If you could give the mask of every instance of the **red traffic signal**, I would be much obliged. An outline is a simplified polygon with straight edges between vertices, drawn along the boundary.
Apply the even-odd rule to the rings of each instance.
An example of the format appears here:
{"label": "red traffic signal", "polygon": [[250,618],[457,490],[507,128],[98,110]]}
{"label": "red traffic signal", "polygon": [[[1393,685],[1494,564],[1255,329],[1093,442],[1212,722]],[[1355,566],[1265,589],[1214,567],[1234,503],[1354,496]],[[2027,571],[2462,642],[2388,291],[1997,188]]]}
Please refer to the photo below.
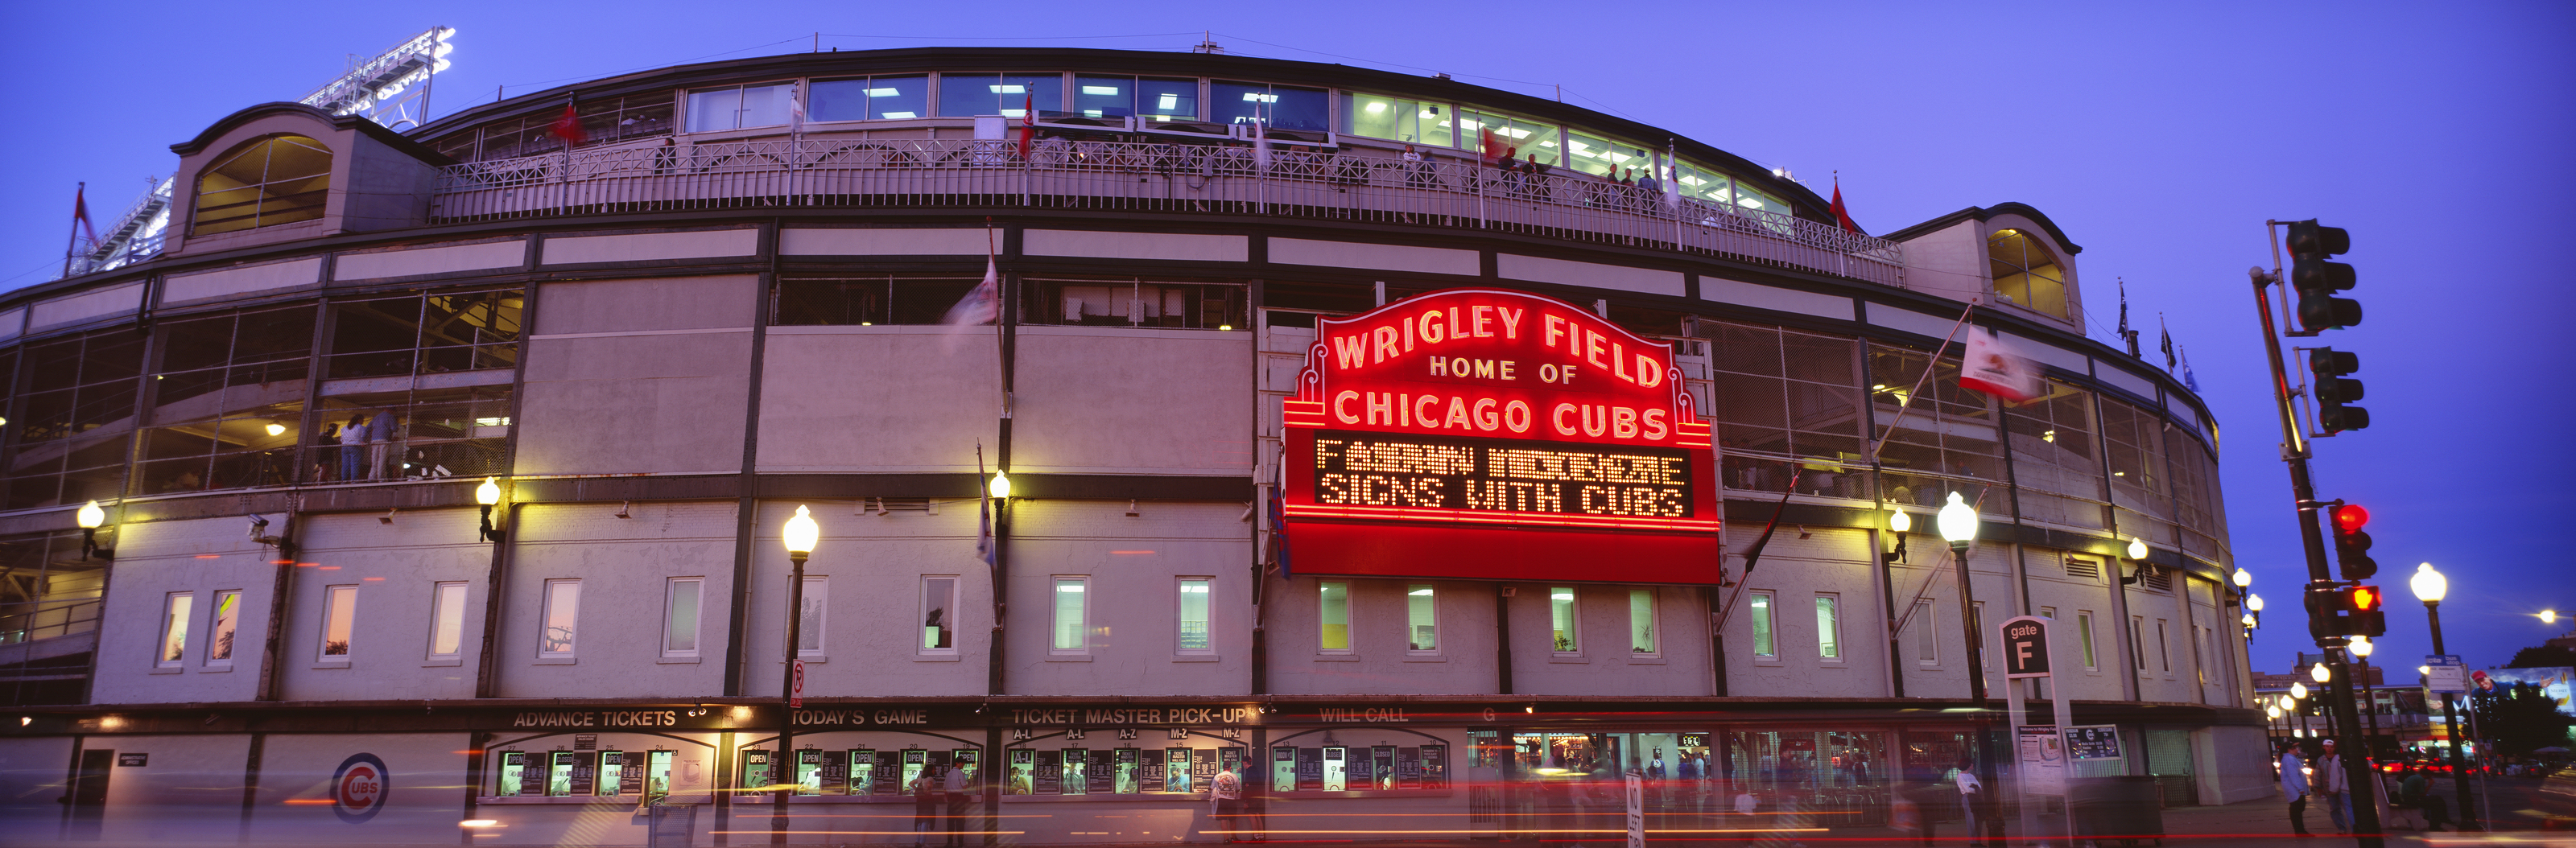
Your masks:
{"label": "red traffic signal", "polygon": [[2361,530],[2368,522],[2370,517],[2368,510],[2357,504],[2347,504],[2337,507],[2333,512],[2333,518],[2338,530],[2349,532]]}
{"label": "red traffic signal", "polygon": [[2384,606],[2385,593],[2377,586],[2353,586],[2347,587],[2317,586],[2309,589],[2306,597],[2312,634],[2321,638],[2332,636],[2381,636],[2385,633]]}
{"label": "red traffic signal", "polygon": [[2342,579],[2349,581],[2367,580],[2376,574],[2376,562],[2366,554],[2372,545],[2372,537],[2361,529],[2369,522],[2369,512],[2358,504],[2346,504],[2333,509],[2332,520],[2339,569]]}

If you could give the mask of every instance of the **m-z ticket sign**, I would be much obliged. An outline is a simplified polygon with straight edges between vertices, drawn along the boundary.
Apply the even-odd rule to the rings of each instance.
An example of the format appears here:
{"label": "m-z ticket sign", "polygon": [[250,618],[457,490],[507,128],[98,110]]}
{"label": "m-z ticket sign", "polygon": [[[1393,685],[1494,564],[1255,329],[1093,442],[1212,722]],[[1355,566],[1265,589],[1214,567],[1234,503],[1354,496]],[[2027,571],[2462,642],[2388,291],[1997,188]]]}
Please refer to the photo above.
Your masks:
{"label": "m-z ticket sign", "polygon": [[1716,582],[1719,524],[1709,423],[1699,420],[1667,343],[1645,339],[1570,303],[1526,293],[1481,288],[1432,292],[1353,317],[1321,320],[1293,397],[1285,401],[1284,512],[1296,550],[1292,568],[1302,574],[1520,579],[1560,579],[1671,584]]}

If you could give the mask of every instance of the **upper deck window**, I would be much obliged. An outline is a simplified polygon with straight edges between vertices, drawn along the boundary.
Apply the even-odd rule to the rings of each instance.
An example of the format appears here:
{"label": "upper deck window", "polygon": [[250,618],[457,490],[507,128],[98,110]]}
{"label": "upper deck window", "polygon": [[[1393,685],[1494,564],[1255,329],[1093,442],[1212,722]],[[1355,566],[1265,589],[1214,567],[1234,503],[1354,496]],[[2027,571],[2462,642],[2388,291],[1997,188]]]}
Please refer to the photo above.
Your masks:
{"label": "upper deck window", "polygon": [[1445,148],[1453,145],[1455,116],[1450,104],[1407,100],[1345,91],[1342,95],[1341,132],[1349,134]]}
{"label": "upper deck window", "polygon": [[893,120],[920,118],[928,114],[928,76],[916,74],[814,81],[811,85],[808,106],[810,117],[816,121]]}
{"label": "upper deck window", "polygon": [[1080,117],[1117,118],[1140,115],[1154,121],[1195,120],[1199,118],[1199,80],[1192,78],[1143,78],[1119,76],[1078,76],[1076,80],[1073,114]]}
{"label": "upper deck window", "polygon": [[2048,249],[2019,229],[2003,229],[1989,237],[1989,258],[1994,291],[2019,305],[2062,318],[2068,317],[2065,274]]}
{"label": "upper deck window", "polygon": [[940,78],[939,113],[942,117],[968,117],[982,115],[999,115],[1015,119],[1021,117],[1025,108],[1035,108],[1041,115],[1060,114],[1063,109],[1063,74],[1023,75],[980,73],[941,73]]}
{"label": "upper deck window", "polygon": [[251,141],[218,159],[200,175],[195,205],[194,231],[200,235],[237,231],[321,218],[329,189],[332,152],[312,138],[284,133]]}
{"label": "upper deck window", "polygon": [[1326,91],[1246,82],[1215,81],[1210,83],[1210,119],[1222,123],[1249,123],[1256,115],[1267,116],[1267,125],[1273,128],[1325,132],[1331,129],[1329,96]]}
{"label": "upper deck window", "polygon": [[698,90],[689,93],[687,127],[690,132],[720,131],[786,124],[793,87],[791,83],[780,83]]}

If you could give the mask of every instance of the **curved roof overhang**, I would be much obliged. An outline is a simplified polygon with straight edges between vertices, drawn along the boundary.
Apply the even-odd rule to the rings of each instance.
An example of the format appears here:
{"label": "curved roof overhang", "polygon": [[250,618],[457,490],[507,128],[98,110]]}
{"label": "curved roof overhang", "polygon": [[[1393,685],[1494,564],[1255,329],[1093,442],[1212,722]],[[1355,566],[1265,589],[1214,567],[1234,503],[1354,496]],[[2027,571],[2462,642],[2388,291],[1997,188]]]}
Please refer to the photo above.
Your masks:
{"label": "curved roof overhang", "polygon": [[434,165],[456,165],[456,160],[434,151],[414,140],[373,121],[357,115],[335,116],[323,110],[305,104],[281,101],[258,104],[242,109],[216,121],[190,140],[171,145],[170,150],[183,157],[197,154],[234,129],[258,119],[281,114],[304,116],[337,130],[356,130],[380,142]]}
{"label": "curved roof overhang", "polygon": [[1987,221],[1998,215],[2008,214],[2026,218],[2042,227],[2058,247],[2070,256],[2081,253],[2082,248],[2071,241],[2059,227],[2043,213],[2031,206],[2017,202],[2003,202],[1990,207],[1970,207],[1884,234],[1879,237],[1901,242],[1946,228],[1963,220]]}

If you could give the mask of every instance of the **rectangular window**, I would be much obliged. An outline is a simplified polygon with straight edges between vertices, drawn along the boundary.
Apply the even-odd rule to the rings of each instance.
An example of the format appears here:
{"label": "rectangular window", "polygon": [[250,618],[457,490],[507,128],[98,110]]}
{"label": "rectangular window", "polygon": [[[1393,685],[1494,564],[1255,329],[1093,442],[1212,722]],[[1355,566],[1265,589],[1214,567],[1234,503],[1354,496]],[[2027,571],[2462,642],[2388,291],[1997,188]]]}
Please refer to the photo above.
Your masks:
{"label": "rectangular window", "polygon": [[568,659],[574,656],[581,585],[579,579],[546,580],[544,587],[539,657],[549,659]]}
{"label": "rectangular window", "polygon": [[159,645],[156,657],[156,667],[177,668],[182,666],[186,648],[187,636],[193,608],[193,592],[175,592],[166,597]]}
{"label": "rectangular window", "polygon": [[1212,81],[1210,85],[1210,121],[1229,124],[1245,124],[1260,116],[1273,128],[1322,132],[1330,131],[1330,100],[1326,91],[1253,83]]}
{"label": "rectangular window", "polygon": [[2160,670],[2171,673],[2169,643],[2168,624],[2165,619],[2158,619],[2156,623],[2156,630],[2158,634],[2158,649]]}
{"label": "rectangular window", "polygon": [[1650,589],[1632,589],[1629,593],[1629,628],[1631,640],[1631,653],[1637,655],[1659,655],[1659,648],[1656,623],[1655,592]]}
{"label": "rectangular window", "polygon": [[465,582],[442,582],[433,585],[433,601],[427,658],[433,660],[447,660],[460,659],[464,616],[468,588]]}
{"label": "rectangular window", "polygon": [[1926,665],[1938,664],[1936,604],[1929,600],[1917,600],[1909,625],[1914,632],[1918,663]]}
{"label": "rectangular window", "polygon": [[2054,621],[2057,616],[2055,607],[2038,607],[2038,617]]}
{"label": "rectangular window", "polygon": [[1059,74],[1025,75],[982,73],[941,73],[940,78],[939,115],[953,117],[997,115],[1015,119],[1021,117],[1026,108],[1033,106],[1042,117],[1063,115],[1063,76]]}
{"label": "rectangular window", "polygon": [[1839,642],[1839,623],[1838,596],[1821,594],[1815,600],[1816,621],[1818,632],[1818,649],[1820,659],[1838,661],[1842,659]]}
{"label": "rectangular window", "polygon": [[2142,671],[2146,669],[2146,665],[2144,661],[2144,648],[2142,636],[2143,624],[2143,617],[2133,616],[2130,623],[2131,637],[2130,645],[2135,669]]}
{"label": "rectangular window", "polygon": [[1341,132],[1370,137],[1444,148],[1452,146],[1453,117],[1449,104],[1416,101],[1348,92],[1341,94]]}
{"label": "rectangular window", "polygon": [[927,575],[923,577],[920,615],[922,623],[917,646],[919,652],[926,654],[954,654],[956,650],[955,637],[957,596],[959,579],[952,575]]}
{"label": "rectangular window", "polygon": [[688,132],[707,132],[782,125],[787,122],[792,83],[777,83],[766,85],[733,87],[689,92],[688,97]]}
{"label": "rectangular window", "polygon": [[670,578],[666,585],[664,632],[661,654],[667,658],[694,658],[699,656],[700,623],[703,598],[703,577]]}
{"label": "rectangular window", "polygon": [[1205,577],[1187,577],[1180,579],[1178,586],[1176,650],[1181,653],[1198,654],[1211,653],[1213,649],[1210,628],[1210,600],[1212,579]]}
{"label": "rectangular window", "polygon": [[1319,586],[1319,649],[1328,652],[1346,652],[1351,650],[1349,584],[1345,582],[1321,582]]}
{"label": "rectangular window", "polygon": [[824,655],[824,638],[827,622],[825,612],[828,608],[828,576],[806,576],[804,580],[801,604],[797,654],[801,658],[819,657]]}
{"label": "rectangular window", "polygon": [[1408,651],[1420,653],[1431,653],[1438,651],[1437,630],[1437,596],[1435,587],[1428,584],[1412,584],[1407,587],[1407,617]]}
{"label": "rectangular window", "polygon": [[2197,680],[2202,685],[2206,685],[2207,681],[2205,672],[2202,668],[2203,660],[2202,646],[2203,642],[2203,635],[2206,629],[2193,624],[2191,631],[2192,662]]}
{"label": "rectangular window", "polygon": [[[1981,657],[1988,658],[1994,656],[1987,650],[1986,633],[1983,627],[1983,616],[1984,602],[1975,602],[1971,604],[1970,617],[1970,632],[1976,635],[1972,648],[1980,653]],[[1992,666],[1989,658],[1985,664]]]}
{"label": "rectangular window", "polygon": [[1552,587],[1549,592],[1552,644],[1553,652],[1560,654],[1575,654],[1581,651],[1575,589],[1571,587]]}
{"label": "rectangular window", "polygon": [[1137,78],[1136,83],[1136,112],[1152,121],[1197,120],[1200,116],[1199,101],[1200,81],[1195,78]]}
{"label": "rectangular window", "polygon": [[808,110],[810,119],[816,122],[907,119],[920,117],[927,113],[927,77],[922,75],[816,80],[809,85]]}
{"label": "rectangular window", "polygon": [[336,585],[325,588],[322,636],[319,657],[319,661],[345,663],[350,659],[355,617],[355,600],[359,587],[355,585]]}
{"label": "rectangular window", "polygon": [[226,590],[215,593],[213,619],[206,662],[210,667],[223,667],[232,665],[234,645],[239,621],[242,593],[238,590]]}
{"label": "rectangular window", "polygon": [[1059,576],[1054,579],[1053,634],[1051,648],[1060,653],[1083,653],[1087,651],[1086,600],[1088,576]]}
{"label": "rectangular window", "polygon": [[1776,640],[1772,603],[1772,593],[1765,591],[1751,593],[1749,600],[1749,623],[1752,633],[1754,655],[1758,658],[1772,659],[1777,657]]}
{"label": "rectangular window", "polygon": [[2078,638],[2084,666],[2087,670],[2098,670],[2098,664],[2093,629],[2093,612],[2078,610],[2077,617]]}

